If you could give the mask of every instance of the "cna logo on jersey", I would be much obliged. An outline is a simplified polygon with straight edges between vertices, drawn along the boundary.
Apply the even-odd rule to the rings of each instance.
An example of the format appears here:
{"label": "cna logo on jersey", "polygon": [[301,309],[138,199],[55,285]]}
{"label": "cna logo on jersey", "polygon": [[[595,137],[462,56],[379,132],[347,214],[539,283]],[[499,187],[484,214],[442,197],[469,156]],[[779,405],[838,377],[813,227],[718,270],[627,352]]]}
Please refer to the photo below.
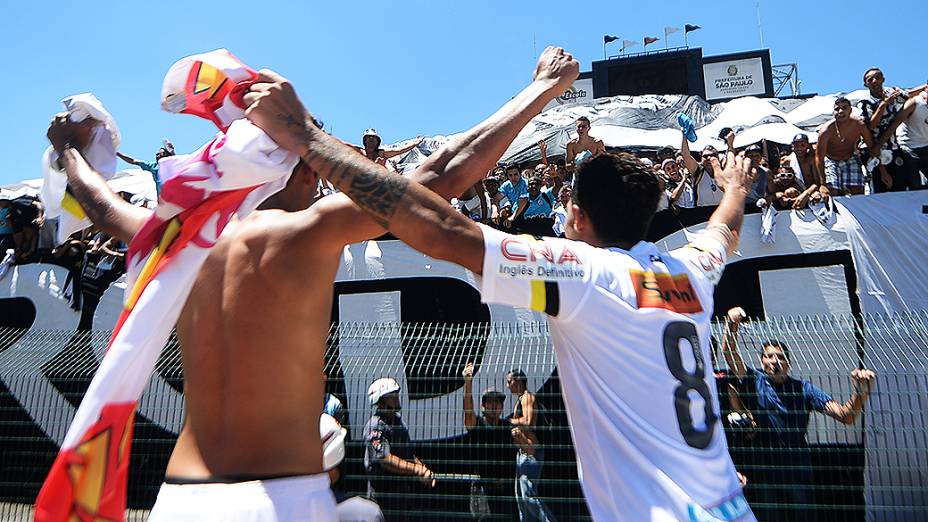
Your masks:
{"label": "cna logo on jersey", "polygon": [[565,104],[570,104],[584,101],[588,96],[587,90],[581,88],[579,89],[573,85],[564,92],[564,93],[556,98],[557,103],[562,105]]}
{"label": "cna logo on jersey", "polygon": [[666,273],[648,271],[630,270],[629,273],[636,293],[638,308],[661,308],[683,314],[693,314],[702,312],[703,308],[687,274],[673,275]]}
{"label": "cna logo on jersey", "polygon": [[696,259],[708,279],[716,285],[720,279],[726,262],[716,253],[710,250],[707,250],[691,244],[689,247],[699,252]]}
{"label": "cna logo on jersey", "polygon": [[543,278],[553,280],[582,280],[586,272],[581,259],[567,241],[548,240],[544,241],[526,237],[505,237],[500,244],[500,249],[502,256],[506,261],[500,263],[498,269],[500,274],[518,278],[532,279]]}

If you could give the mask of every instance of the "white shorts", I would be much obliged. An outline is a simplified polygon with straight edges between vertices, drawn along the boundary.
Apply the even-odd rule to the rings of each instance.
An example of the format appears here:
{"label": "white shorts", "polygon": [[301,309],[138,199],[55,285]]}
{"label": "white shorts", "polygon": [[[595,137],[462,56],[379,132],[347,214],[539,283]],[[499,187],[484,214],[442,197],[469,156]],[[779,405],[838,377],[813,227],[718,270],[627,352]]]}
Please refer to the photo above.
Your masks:
{"label": "white shorts", "polygon": [[329,478],[327,473],[309,476],[302,476],[231,483],[182,484],[163,484],[148,518],[149,522],[206,522],[233,521],[256,522],[285,522],[294,521],[337,522],[335,499],[329,487]]}

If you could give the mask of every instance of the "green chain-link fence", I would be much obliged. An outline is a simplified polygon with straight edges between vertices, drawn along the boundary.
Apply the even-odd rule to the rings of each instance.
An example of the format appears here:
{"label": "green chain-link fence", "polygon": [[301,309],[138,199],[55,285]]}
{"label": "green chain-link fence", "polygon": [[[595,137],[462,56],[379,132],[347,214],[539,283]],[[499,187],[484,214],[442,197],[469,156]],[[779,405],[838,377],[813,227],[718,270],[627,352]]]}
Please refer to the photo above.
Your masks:
{"label": "green chain-link fence", "polygon": [[[789,348],[789,374],[829,394],[839,405],[848,401],[854,391],[849,372],[863,365],[877,372],[876,385],[863,413],[849,426],[814,411],[806,428],[800,415],[780,415],[785,424],[774,427],[765,421],[778,406],[756,383],[756,376],[735,380],[719,350],[715,359],[722,420],[737,469],[747,478],[746,494],[760,520],[928,520],[928,314],[887,317],[820,317],[746,322],[737,334],[737,349],[748,368],[762,368],[761,353],[767,340],[777,340]],[[514,399],[505,386],[506,373],[516,368],[524,371],[544,410],[536,435],[544,453],[542,474],[536,485],[544,507],[559,520],[582,520],[588,517],[576,475],[574,457],[546,324],[380,325],[344,324],[332,328],[326,360],[327,388],[345,407],[349,443],[340,487],[353,494],[366,494],[369,476],[364,465],[364,428],[373,412],[366,395],[368,385],[377,377],[392,376],[400,382],[404,419],[409,428],[416,456],[439,476],[434,488],[398,481],[377,490],[388,519],[518,519],[515,492],[517,447],[509,440],[481,437],[464,429],[462,370],[469,361],[475,363],[474,406],[480,416],[482,391],[493,386],[505,394],[504,415],[513,413]],[[0,330],[0,520],[29,519],[33,502],[65,432],[99,362],[109,332],[88,333]],[[143,520],[157,493],[183,415],[181,366],[177,341],[170,340],[139,406],[132,455],[127,519]],[[807,384],[773,386],[781,406],[791,409],[817,406]],[[733,396],[743,402],[743,418],[731,414]],[[715,324],[713,343],[720,349],[724,325]],[[317,415],[308,408],[293,415]]]}

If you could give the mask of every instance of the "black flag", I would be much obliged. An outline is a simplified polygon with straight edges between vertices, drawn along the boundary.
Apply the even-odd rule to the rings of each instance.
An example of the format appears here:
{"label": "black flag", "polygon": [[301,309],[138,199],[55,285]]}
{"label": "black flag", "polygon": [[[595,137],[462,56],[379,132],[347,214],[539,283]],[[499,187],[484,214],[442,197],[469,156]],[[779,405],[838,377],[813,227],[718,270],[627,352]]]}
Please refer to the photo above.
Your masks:
{"label": "black flag", "polygon": [[685,28],[685,33],[691,32],[697,30],[702,28],[698,25],[686,24],[684,30]]}
{"label": "black flag", "polygon": [[610,43],[619,39],[619,36],[605,35],[603,37],[604,44],[606,44]]}

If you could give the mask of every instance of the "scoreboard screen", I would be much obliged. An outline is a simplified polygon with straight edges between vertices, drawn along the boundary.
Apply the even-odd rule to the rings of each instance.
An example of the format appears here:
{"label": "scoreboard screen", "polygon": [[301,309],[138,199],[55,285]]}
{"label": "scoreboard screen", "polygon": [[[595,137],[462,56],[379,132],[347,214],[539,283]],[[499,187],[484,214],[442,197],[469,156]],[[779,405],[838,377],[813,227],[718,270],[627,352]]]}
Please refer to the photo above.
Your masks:
{"label": "scoreboard screen", "polygon": [[592,62],[593,93],[595,98],[623,95],[674,94],[697,95],[707,100],[716,101],[744,96],[774,96],[769,50],[749,51],[731,54],[703,57],[701,47],[665,50],[657,50],[639,54],[623,55],[606,60]]}
{"label": "scoreboard screen", "polygon": [[609,91],[611,95],[679,94],[690,94],[688,67],[690,61],[684,57],[668,57],[668,59],[645,61],[630,61],[610,66],[607,71]]}

